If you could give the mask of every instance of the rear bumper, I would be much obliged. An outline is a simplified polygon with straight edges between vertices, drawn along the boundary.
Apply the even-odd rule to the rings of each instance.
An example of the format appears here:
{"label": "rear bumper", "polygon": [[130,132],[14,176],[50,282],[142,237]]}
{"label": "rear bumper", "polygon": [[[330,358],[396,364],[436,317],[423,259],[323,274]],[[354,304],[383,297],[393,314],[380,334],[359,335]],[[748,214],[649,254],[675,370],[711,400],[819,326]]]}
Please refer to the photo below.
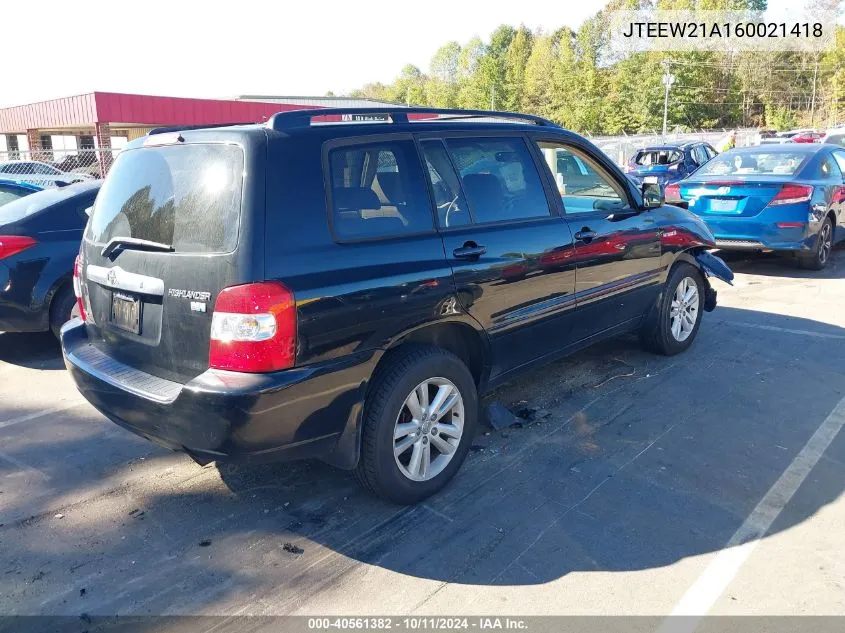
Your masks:
{"label": "rear bumper", "polygon": [[73,320],[62,328],[62,347],[66,366],[83,396],[111,421],[145,438],[170,449],[187,452],[201,464],[216,460],[269,461],[311,458],[324,458],[343,467],[354,467],[357,457],[356,431],[366,383],[374,364],[374,352],[353,354],[335,361],[266,374],[247,374],[210,369],[184,385],[144,373],[116,361],[91,344],[82,321]]}
{"label": "rear bumper", "polygon": [[728,250],[762,250],[810,252],[815,249],[817,237],[822,222],[807,222],[807,215],[804,214],[802,226],[779,228],[776,222],[792,221],[792,217],[787,220],[763,218],[721,218],[715,219],[708,216],[701,216],[714,235],[717,248]]}

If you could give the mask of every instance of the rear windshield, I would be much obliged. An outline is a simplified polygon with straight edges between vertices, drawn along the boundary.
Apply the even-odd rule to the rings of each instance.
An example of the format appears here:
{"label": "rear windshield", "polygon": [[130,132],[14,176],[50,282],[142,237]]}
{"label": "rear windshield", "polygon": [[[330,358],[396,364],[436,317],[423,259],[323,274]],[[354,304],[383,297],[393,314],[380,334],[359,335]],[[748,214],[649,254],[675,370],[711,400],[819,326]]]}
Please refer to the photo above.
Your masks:
{"label": "rear windshield", "polygon": [[759,152],[727,153],[721,154],[704,165],[696,173],[696,177],[703,175],[793,175],[799,170],[807,159],[809,154],[798,152],[775,152],[757,151]]}
{"label": "rear windshield", "polygon": [[193,144],[122,151],[116,160],[97,198],[86,236],[92,242],[103,244],[117,237],[130,237],[171,245],[176,252],[207,253],[233,252],[237,243],[243,175],[243,152],[238,146],[219,144]]}
{"label": "rear windshield", "polygon": [[66,187],[46,189],[17,199],[0,206],[0,225],[15,223],[44,209],[55,204],[72,198],[92,189],[92,187],[84,185],[80,186],[71,185]]}
{"label": "rear windshield", "polygon": [[668,165],[680,161],[682,157],[681,151],[665,149],[663,150],[648,150],[639,152],[635,159],[635,163],[641,166]]}

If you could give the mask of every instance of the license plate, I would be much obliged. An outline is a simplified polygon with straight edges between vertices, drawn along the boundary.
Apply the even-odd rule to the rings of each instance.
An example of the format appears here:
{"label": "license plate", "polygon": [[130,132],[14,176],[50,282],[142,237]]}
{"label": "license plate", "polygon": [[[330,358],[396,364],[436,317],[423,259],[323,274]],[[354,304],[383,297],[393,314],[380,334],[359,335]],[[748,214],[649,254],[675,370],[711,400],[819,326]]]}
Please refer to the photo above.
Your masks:
{"label": "license plate", "polygon": [[643,182],[651,184],[651,183],[655,183],[655,184],[659,182],[659,180],[657,176],[646,176],[643,178]]}
{"label": "license plate", "polygon": [[736,210],[737,202],[736,200],[728,199],[711,199],[709,207],[710,211],[717,212],[732,212]]}
{"label": "license plate", "polygon": [[118,293],[113,293],[112,303],[111,320],[112,324],[119,328],[136,334],[140,334],[140,321],[141,309],[140,300],[136,298]]}

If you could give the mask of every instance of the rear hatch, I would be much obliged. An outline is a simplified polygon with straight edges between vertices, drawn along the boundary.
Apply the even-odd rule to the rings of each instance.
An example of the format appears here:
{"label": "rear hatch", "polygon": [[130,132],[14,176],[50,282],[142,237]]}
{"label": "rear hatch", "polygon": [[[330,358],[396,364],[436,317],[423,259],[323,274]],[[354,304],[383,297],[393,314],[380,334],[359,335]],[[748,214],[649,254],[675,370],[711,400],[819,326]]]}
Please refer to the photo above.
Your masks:
{"label": "rear hatch", "polygon": [[[207,137],[193,132],[190,137],[201,142],[186,142],[179,134],[172,143],[127,149],[118,156],[98,196],[85,233],[82,250],[83,301],[86,308],[88,339],[105,354],[140,371],[184,383],[208,369],[209,334],[215,298],[224,287],[242,282],[252,271],[245,270],[238,255],[245,241],[244,175],[248,170],[242,144],[219,141],[219,133]],[[202,142],[206,137],[218,142]]]}
{"label": "rear hatch", "polygon": [[759,176],[754,179],[718,180],[684,180],[679,183],[681,197],[688,202],[689,209],[699,215],[706,216],[735,217],[750,217],[759,214],[779,192],[783,185],[783,179],[775,177],[768,179]]}

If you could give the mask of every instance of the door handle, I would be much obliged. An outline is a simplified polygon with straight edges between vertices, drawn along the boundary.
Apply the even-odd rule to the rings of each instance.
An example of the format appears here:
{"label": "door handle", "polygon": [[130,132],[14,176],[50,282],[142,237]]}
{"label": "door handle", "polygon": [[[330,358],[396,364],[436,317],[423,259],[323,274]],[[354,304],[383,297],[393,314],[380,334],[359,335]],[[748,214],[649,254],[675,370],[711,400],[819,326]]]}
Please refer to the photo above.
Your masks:
{"label": "door handle", "polygon": [[589,227],[583,227],[582,229],[574,234],[575,239],[583,242],[588,243],[594,239],[597,235],[596,231],[592,231]]}
{"label": "door handle", "polygon": [[479,258],[487,252],[485,247],[477,244],[474,242],[471,241],[467,242],[461,247],[454,249],[453,256],[458,259],[466,259],[470,260]]}

